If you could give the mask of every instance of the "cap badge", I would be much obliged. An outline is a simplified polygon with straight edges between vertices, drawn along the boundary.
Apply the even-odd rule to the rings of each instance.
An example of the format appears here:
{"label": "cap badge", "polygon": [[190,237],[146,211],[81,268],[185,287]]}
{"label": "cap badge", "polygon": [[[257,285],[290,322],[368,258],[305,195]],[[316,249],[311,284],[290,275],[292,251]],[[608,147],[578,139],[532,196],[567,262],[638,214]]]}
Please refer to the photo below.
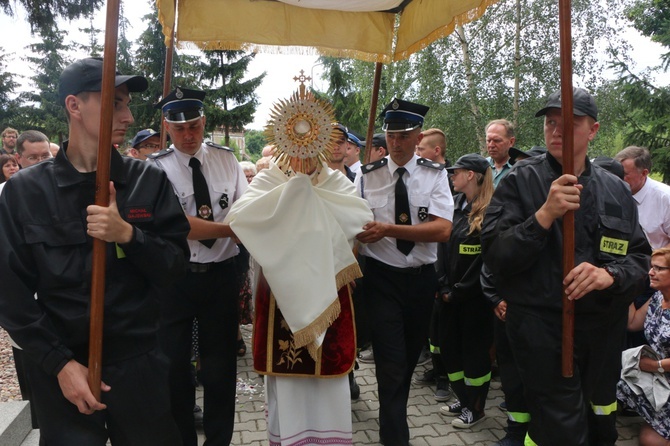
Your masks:
{"label": "cap badge", "polygon": [[178,87],[175,92],[175,95],[177,99],[182,99],[184,96],[184,94]]}
{"label": "cap badge", "polygon": [[392,104],[392,108],[395,110],[398,110],[400,106],[397,100],[394,100]]}
{"label": "cap badge", "polygon": [[198,214],[200,218],[205,219],[209,219],[212,214],[212,209],[207,205],[202,205],[198,210]]}

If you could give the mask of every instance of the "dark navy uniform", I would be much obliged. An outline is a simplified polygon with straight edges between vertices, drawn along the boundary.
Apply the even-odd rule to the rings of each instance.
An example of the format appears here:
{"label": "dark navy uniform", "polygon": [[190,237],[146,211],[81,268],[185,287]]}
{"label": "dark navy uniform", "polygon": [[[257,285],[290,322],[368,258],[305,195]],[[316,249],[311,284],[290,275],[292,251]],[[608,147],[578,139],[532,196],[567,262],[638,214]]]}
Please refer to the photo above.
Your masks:
{"label": "dark navy uniform", "polygon": [[[397,250],[395,238],[384,238],[375,243],[360,246],[359,254],[365,256],[364,286],[378,382],[380,405],[380,435],[387,445],[408,445],[409,433],[407,422],[407,402],[412,374],[425,341],[428,337],[428,328],[437,285],[437,278],[434,264],[437,259],[437,242],[416,242],[408,256]],[[430,215],[451,220],[453,213],[453,202],[445,169],[434,167],[430,161],[415,156],[404,166],[408,172],[403,176],[408,194],[412,225],[418,225],[429,221]],[[369,202],[376,221],[394,224],[395,183],[398,178],[397,167],[390,156],[361,167],[361,174],[355,181],[359,194]]]}
{"label": "dark navy uniform", "polygon": [[[191,347],[191,328],[194,317],[198,322],[198,340],[201,370],[199,376],[205,391],[203,424],[208,445],[226,445],[230,443],[234,427],[236,384],[238,312],[237,305],[239,286],[236,279],[234,258],[240,252],[233,239],[219,237],[210,248],[195,240],[188,240],[191,253],[188,273],[165,296],[161,317],[161,345],[171,360],[171,389],[174,416],[181,431],[185,445],[198,445],[193,416],[195,396],[190,367]],[[232,205],[246,189],[248,182],[233,153],[227,148],[208,143],[203,145],[194,155],[201,163],[201,170],[207,181],[214,221],[222,222]],[[173,146],[167,150],[149,157],[150,162],[154,163],[166,172],[186,215],[196,215],[196,206],[189,155],[182,153]]]}
{"label": "dark navy uniform", "polygon": [[105,445],[109,434],[113,443],[132,445],[174,445],[179,437],[169,412],[166,359],[157,350],[158,306],[150,290],[156,286],[168,286],[184,273],[188,250],[186,239],[189,226],[164,172],[144,162],[120,156],[116,150],[112,150],[110,177],[116,187],[118,212],[134,229],[132,240],[125,246],[107,242],[102,381],[111,386],[110,392],[102,392],[101,401],[108,409],[84,416],[63,395],[56,376],[69,360],[73,359],[86,366],[88,362],[89,311],[92,240],[87,234],[86,207],[94,203],[96,173],[79,173],[67,158],[67,141],[55,158],[19,172],[5,188],[0,199],[0,279],[3,289],[0,295],[0,323],[23,349],[27,358],[26,364],[41,432],[57,444]]}

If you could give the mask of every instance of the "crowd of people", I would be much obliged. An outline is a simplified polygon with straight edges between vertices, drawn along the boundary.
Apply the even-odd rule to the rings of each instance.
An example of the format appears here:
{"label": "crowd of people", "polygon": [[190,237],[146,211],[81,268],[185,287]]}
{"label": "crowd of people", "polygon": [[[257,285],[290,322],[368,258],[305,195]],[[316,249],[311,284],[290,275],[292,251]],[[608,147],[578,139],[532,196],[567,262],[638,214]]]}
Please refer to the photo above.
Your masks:
{"label": "crowd of people", "polygon": [[[239,162],[231,149],[205,140],[204,91],[178,87],[157,103],[163,127],[138,131],[123,154],[111,150],[109,207],[94,204],[103,60],[89,57],[72,63],[61,74],[58,94],[68,119],[69,139],[59,149],[40,131],[3,130],[0,164],[0,323],[12,338],[22,397],[30,400],[34,427],[39,427],[42,445],[197,445],[196,424],[202,424],[207,445],[230,445],[235,421],[237,357],[248,353],[238,325],[253,323],[253,369],[265,376],[267,433],[271,445],[352,444],[351,401],[360,397],[354,371],[362,348],[371,346],[365,360],[374,361],[379,403],[379,439],[386,446],[410,445],[407,407],[411,383],[434,386],[441,412],[455,429],[469,429],[485,419],[488,390],[494,372],[500,376],[508,419],[506,433],[494,446],[615,445],[617,412],[632,411],[643,418],[640,445],[670,445],[670,187],[649,177],[652,170],[649,150],[631,145],[612,158],[588,159],[588,146],[600,128],[595,100],[584,88],[573,89],[573,166],[564,166],[561,92],[552,93],[536,116],[543,119],[545,147],[517,150],[513,124],[504,119],[494,119],[484,128],[488,155],[468,154],[449,164],[445,132],[424,126],[429,107],[395,97],[381,112],[382,132],[375,134],[364,163],[361,154],[366,142],[342,123],[332,122],[328,132],[314,133],[305,151],[281,138],[265,148],[257,163]],[[94,238],[105,242],[105,317],[99,398],[89,387],[89,302]],[[144,76],[116,74],[111,144],[122,145],[133,118],[129,106],[132,94],[149,88]],[[562,375],[562,314],[565,299],[574,302],[574,373]],[[562,256],[565,214],[574,215],[574,263],[564,276]],[[429,345],[433,367],[422,375],[414,375],[422,351]],[[285,133],[303,141],[307,131],[301,121]],[[195,385],[204,386],[204,408],[195,405]],[[301,90],[301,100],[316,110],[320,102]],[[169,135],[170,147],[161,147],[161,134]]]}

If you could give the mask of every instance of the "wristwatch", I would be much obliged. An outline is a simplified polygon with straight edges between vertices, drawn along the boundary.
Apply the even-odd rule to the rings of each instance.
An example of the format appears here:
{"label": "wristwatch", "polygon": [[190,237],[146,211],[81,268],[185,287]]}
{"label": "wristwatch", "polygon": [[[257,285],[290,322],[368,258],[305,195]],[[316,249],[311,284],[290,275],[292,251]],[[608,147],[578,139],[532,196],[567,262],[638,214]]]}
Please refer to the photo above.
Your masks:
{"label": "wristwatch", "polygon": [[662,367],[661,360],[659,360],[658,363],[658,367],[657,371],[662,374],[666,372],[664,368]]}
{"label": "wristwatch", "polygon": [[613,284],[611,285],[615,285],[618,283],[619,273],[618,269],[609,265],[604,266],[604,268],[609,275],[613,278]]}

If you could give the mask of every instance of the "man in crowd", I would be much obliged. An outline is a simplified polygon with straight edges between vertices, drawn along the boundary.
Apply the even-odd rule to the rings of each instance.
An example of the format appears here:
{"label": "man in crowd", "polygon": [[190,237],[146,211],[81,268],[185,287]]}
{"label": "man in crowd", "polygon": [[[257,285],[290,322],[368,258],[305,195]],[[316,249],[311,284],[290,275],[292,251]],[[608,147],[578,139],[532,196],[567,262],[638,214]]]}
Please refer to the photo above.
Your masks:
{"label": "man in crowd", "polygon": [[16,150],[18,162],[22,168],[25,168],[36,164],[42,161],[52,158],[49,141],[46,135],[41,132],[34,130],[27,130],[21,134],[17,140]]}
{"label": "man in crowd", "polygon": [[618,153],[614,158],[622,164],[624,171],[624,179],[629,185],[638,209],[640,223],[653,250],[670,245],[670,186],[655,180],[649,177],[652,166],[651,155],[648,149],[630,145]]}
{"label": "man in crowd", "polygon": [[[574,175],[562,174],[563,123],[560,90],[550,95],[545,107],[535,115],[544,117],[544,134],[548,152],[546,156],[534,157],[515,167],[497,189],[489,206],[482,231],[482,246],[485,262],[495,277],[496,289],[507,302],[505,315],[506,329],[519,372],[525,386],[531,419],[525,444],[586,446],[590,444],[615,445],[617,436],[614,424],[600,423],[597,417],[610,414],[617,401],[598,401],[598,397],[609,393],[599,388],[603,369],[620,367],[611,351],[621,347],[611,342],[609,329],[625,310],[625,302],[630,302],[643,285],[648,267],[650,248],[639,225],[636,206],[625,184],[605,170],[591,164],[586,156],[589,142],[596,136],[599,126],[595,101],[584,89],[574,89]],[[561,363],[562,304],[563,296],[575,301],[574,340],[574,375],[569,378],[563,377]],[[575,211],[575,266],[564,278],[562,270],[563,217],[567,211]]]}
{"label": "man in crowd", "polygon": [[[437,242],[447,240],[450,235],[453,203],[445,171],[416,156],[415,149],[421,140],[421,129],[428,107],[396,98],[383,110],[384,126],[390,156],[361,167],[361,174],[356,180],[357,192],[370,203],[375,220],[364,226],[364,231],[356,237],[362,244],[358,254],[365,256],[364,286],[369,323],[372,328],[372,339],[379,395],[380,440],[387,446],[408,445],[407,403],[411,379],[423,345],[428,337],[428,327],[437,285],[437,278],[434,264],[437,259]],[[417,197],[410,202],[408,196]]]}
{"label": "man in crowd", "polygon": [[[69,120],[69,139],[58,156],[17,173],[0,196],[0,278],[3,288],[0,298],[0,323],[24,351],[26,371],[32,390],[31,402],[35,407],[40,429],[41,444],[105,446],[109,438],[114,444],[179,445],[179,434],[169,409],[167,373],[156,339],[158,321],[156,303],[150,290],[159,285],[167,286],[183,272],[188,252],[186,241],[188,225],[165,174],[152,166],[122,157],[112,149],[110,172],[110,199],[108,207],[94,205],[101,105],[102,59],[86,58],[69,65],[60,76],[59,98]],[[106,278],[101,394],[100,401],[92,393],[88,385],[89,317],[93,238],[106,242]],[[133,119],[129,106],[131,93],[147,90],[147,80],[140,76],[124,76],[116,73],[112,120],[112,143],[121,143]]]}
{"label": "man in crowd", "polygon": [[188,239],[191,256],[186,275],[169,290],[163,290],[160,337],[161,345],[170,360],[170,394],[173,414],[181,433],[184,446],[198,446],[194,421],[195,391],[190,365],[193,321],[197,318],[200,359],[200,380],[204,387],[204,414],[203,423],[207,444],[213,446],[229,445],[233,436],[235,414],[239,285],[235,273],[235,257],[239,252],[229,226],[222,223],[230,207],[244,192],[248,184],[243,171],[231,149],[204,140],[206,118],[203,113],[205,92],[178,87],[156,105],[162,110],[164,127],[173,143],[170,148],[150,156],[151,160],[166,172],[191,226]]}
{"label": "man in crowd", "polygon": [[161,149],[160,144],[160,140],[161,134],[151,129],[145,129],[138,132],[130,143],[131,147],[128,152],[129,156],[145,161],[148,155],[157,152]]}
{"label": "man in crowd", "polygon": [[16,129],[9,127],[4,129],[2,133],[2,148],[0,148],[0,154],[4,154],[13,155],[15,152],[16,144],[19,133]]}
{"label": "man in crowd", "polygon": [[[439,402],[443,402],[448,401],[451,396],[449,389],[449,380],[443,363],[438,344],[439,322],[439,307],[444,304],[441,299],[436,298],[431,318],[431,323],[429,337],[429,342],[430,356],[433,368],[420,375],[413,378],[412,382],[417,385],[437,386],[433,397]],[[431,128],[422,132],[422,139],[416,147],[416,155],[439,164],[442,168],[446,167],[446,136],[442,130],[435,128]],[[440,248],[438,245],[438,257],[443,254],[439,252]]]}
{"label": "man in crowd", "polygon": [[356,175],[349,167],[346,163],[346,159],[348,147],[348,129],[343,125],[338,123],[334,123],[333,126],[335,130],[334,134],[336,138],[331,150],[330,158],[328,164],[331,169],[340,171],[353,182],[356,176]]}
{"label": "man in crowd", "polygon": [[359,174],[361,165],[360,156],[360,149],[364,147],[361,141],[353,132],[349,131],[347,135],[347,148],[345,158],[345,163],[354,174],[355,176]]}
{"label": "man in crowd", "polygon": [[504,119],[498,119],[489,122],[485,128],[487,150],[489,155],[488,159],[493,170],[494,180],[494,187],[496,187],[508,172],[511,169],[509,150],[515,144],[515,135],[512,123]]}

